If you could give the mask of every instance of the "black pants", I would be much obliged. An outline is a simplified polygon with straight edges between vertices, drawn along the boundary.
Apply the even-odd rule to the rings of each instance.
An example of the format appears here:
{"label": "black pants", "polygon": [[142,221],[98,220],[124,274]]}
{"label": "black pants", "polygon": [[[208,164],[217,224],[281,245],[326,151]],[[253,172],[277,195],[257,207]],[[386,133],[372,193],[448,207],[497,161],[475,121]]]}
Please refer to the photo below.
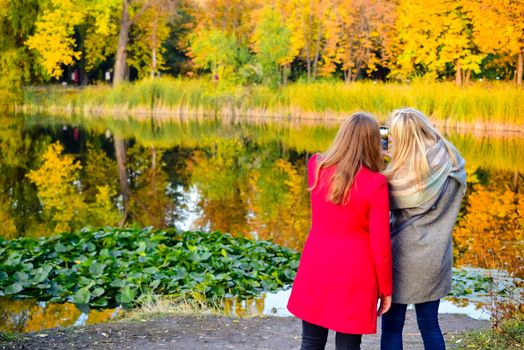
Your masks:
{"label": "black pants", "polygon": [[[327,341],[328,333],[328,329],[320,326],[309,323],[305,321],[302,321],[302,325],[303,329],[302,336],[301,350],[324,350]],[[362,336],[361,334],[349,334],[337,332],[335,341],[336,345],[336,350],[359,350]]]}

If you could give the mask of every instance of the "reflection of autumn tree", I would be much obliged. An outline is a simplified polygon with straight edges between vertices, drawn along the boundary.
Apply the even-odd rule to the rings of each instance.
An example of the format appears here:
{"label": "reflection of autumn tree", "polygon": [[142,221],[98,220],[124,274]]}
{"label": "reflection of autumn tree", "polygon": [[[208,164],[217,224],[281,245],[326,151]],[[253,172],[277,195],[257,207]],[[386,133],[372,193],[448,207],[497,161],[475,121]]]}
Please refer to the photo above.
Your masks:
{"label": "reflection of autumn tree", "polygon": [[[0,298],[0,330],[20,332],[31,332],[60,326],[63,327],[71,326],[77,321],[81,314],[74,304],[69,303],[59,304],[54,303],[40,304],[34,300],[14,300],[7,298]],[[106,309],[104,310],[91,310],[88,315],[87,324],[93,324],[103,322],[112,318],[115,313],[115,309]]]}
{"label": "reflection of autumn tree", "polygon": [[79,180],[79,171],[81,168],[80,162],[76,161],[72,155],[63,155],[63,146],[59,143],[55,143],[50,145],[42,157],[43,163],[39,169],[30,171],[27,175],[31,181],[35,184],[38,190],[38,196],[41,202],[43,209],[43,216],[45,220],[51,222],[51,232],[65,232],[81,227],[82,223],[82,218],[86,209],[80,192],[77,184]]}
{"label": "reflection of autumn tree", "polygon": [[93,324],[105,322],[114,317],[117,313],[115,309],[104,309],[102,310],[90,310],[88,315],[87,324]]}
{"label": "reflection of autumn tree", "polygon": [[44,308],[34,300],[13,300],[7,299],[0,299],[0,318],[3,329],[12,331],[25,332],[37,331],[46,328],[51,328],[59,326],[70,326],[77,320],[81,313],[73,304],[47,304]]}
{"label": "reflection of autumn tree", "polygon": [[83,185],[83,192],[87,201],[94,201],[98,192],[97,187],[101,185],[107,185],[111,192],[118,190],[118,183],[116,162],[107,156],[106,152],[98,146],[88,141],[86,145],[86,163],[83,169],[82,179]]}
{"label": "reflection of autumn tree", "polygon": [[[310,212],[306,181],[304,175],[299,173],[296,166],[292,165],[288,160],[278,159],[261,166],[250,174],[249,184],[251,189],[250,194],[249,206],[254,215],[250,216],[249,222],[252,230],[256,231],[261,239],[272,239],[277,243],[300,251],[307,235],[309,226]],[[301,161],[297,168],[302,169],[304,165]]]}
{"label": "reflection of autumn tree", "polygon": [[82,185],[80,179],[80,162],[75,160],[73,156],[62,154],[63,146],[59,143],[54,143],[49,146],[42,156],[43,163],[38,169],[30,171],[26,176],[36,185],[42,208],[42,215],[45,221],[49,223],[48,232],[52,233],[70,231],[81,228],[87,224],[96,225],[114,225],[118,217],[116,210],[111,200],[114,192],[108,185],[96,186],[97,191],[93,202],[89,203],[85,201],[85,197],[82,191]]}
{"label": "reflection of autumn tree", "polygon": [[305,163],[300,160],[296,166],[289,161],[290,155],[277,143],[262,146],[249,144],[239,140],[217,141],[214,148],[194,152],[188,167],[192,174],[191,184],[198,186],[201,196],[200,204],[204,215],[196,222],[197,226],[227,232],[246,234],[252,231],[261,239],[271,239],[280,244],[297,249],[301,249],[309,228],[309,204],[303,168]]}
{"label": "reflection of autumn tree", "polygon": [[127,151],[130,179],[133,190],[133,194],[130,203],[130,213],[134,221],[144,226],[165,227],[167,212],[173,210],[171,207],[173,202],[167,195],[168,177],[164,168],[165,164],[162,161],[164,150],[157,149],[154,147],[146,147],[136,144]]}
{"label": "reflection of autumn tree", "polygon": [[188,167],[192,174],[191,183],[197,186],[201,195],[200,205],[203,211],[203,215],[195,224],[200,227],[207,227],[211,230],[215,230],[237,234],[244,234],[248,232],[246,221],[247,214],[245,194],[246,190],[246,174],[249,164],[244,145],[240,141],[222,140],[216,143],[214,149],[203,151],[195,151],[191,159],[188,163]]}
{"label": "reflection of autumn tree", "polygon": [[[508,270],[515,273],[521,277],[524,276],[523,261],[524,222],[524,194],[513,191],[506,184],[505,188],[500,188],[502,175],[494,174],[490,182],[500,186],[477,184],[468,197],[467,212],[460,220],[455,230],[454,235],[457,257],[456,261],[458,265],[470,265],[488,268],[495,268]],[[507,184],[509,176],[505,176]]]}
{"label": "reflection of autumn tree", "polygon": [[4,238],[11,239],[16,238],[17,231],[14,219],[10,213],[10,209],[9,200],[6,198],[0,198],[0,221],[2,224],[2,232],[1,236]]}
{"label": "reflection of autumn tree", "polygon": [[43,329],[52,328],[60,326],[65,327],[72,326],[81,314],[74,304],[67,303],[63,304],[47,304],[44,308],[37,304],[35,304],[28,310],[29,316],[24,326],[24,331],[26,332],[37,331]]}
{"label": "reflection of autumn tree", "polygon": [[35,213],[39,210],[36,188],[25,179],[25,173],[33,164],[36,156],[46,147],[48,140],[45,135],[32,135],[24,129],[20,120],[7,115],[0,115],[0,220],[3,224],[3,229],[0,236],[10,238],[23,235],[38,226],[38,217]]}

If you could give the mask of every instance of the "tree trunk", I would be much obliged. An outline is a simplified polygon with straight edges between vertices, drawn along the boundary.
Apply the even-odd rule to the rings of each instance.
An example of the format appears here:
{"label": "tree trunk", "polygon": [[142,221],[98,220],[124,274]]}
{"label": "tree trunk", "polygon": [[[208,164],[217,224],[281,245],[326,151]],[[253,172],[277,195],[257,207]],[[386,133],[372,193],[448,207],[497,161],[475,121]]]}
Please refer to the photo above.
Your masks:
{"label": "tree trunk", "polygon": [[307,74],[307,80],[309,81],[311,78],[311,65],[310,52],[307,41],[306,40],[305,47],[306,56]]}
{"label": "tree trunk", "polygon": [[152,155],[151,178],[152,190],[154,194],[155,199],[157,199],[156,184],[156,173],[157,159],[157,155],[156,150],[154,146],[151,147]]}
{"label": "tree trunk", "polygon": [[470,80],[471,75],[471,71],[469,68],[468,70],[464,71],[464,75],[463,82],[464,85],[468,85],[468,84]]}
{"label": "tree trunk", "polygon": [[[308,29],[304,34],[305,50],[306,54],[307,68],[307,81],[311,80],[311,62],[312,64],[311,55],[310,38],[313,34],[313,16],[310,12],[309,19],[309,25]],[[310,0],[310,4],[309,4],[311,13],[313,10],[313,0]]]}
{"label": "tree trunk", "polygon": [[156,48],[153,48],[152,53],[152,64],[150,76],[151,78],[155,78],[156,72]]}
{"label": "tree trunk", "polygon": [[457,62],[456,67],[456,77],[455,82],[457,86],[462,86],[462,71],[461,67],[460,62]]}
{"label": "tree trunk", "polygon": [[287,85],[288,81],[289,71],[290,70],[289,68],[290,64],[286,64],[281,67],[282,75],[282,84],[283,86]]}
{"label": "tree trunk", "polygon": [[522,86],[524,64],[523,61],[523,52],[521,51],[518,56],[517,73],[517,84],[521,86]]}
{"label": "tree trunk", "polygon": [[156,36],[157,28],[158,18],[156,15],[154,22],[152,36],[152,56],[151,75],[150,73],[151,78],[154,78],[156,74],[157,66],[157,34]]}
{"label": "tree trunk", "polygon": [[315,52],[313,68],[313,79],[316,79],[317,75],[317,69],[320,53],[320,45],[321,37],[322,27],[319,23],[319,26],[315,46]]}
{"label": "tree trunk", "polygon": [[[514,170],[513,176],[513,180],[512,184],[513,190],[514,193],[518,193],[519,181],[519,172],[516,170]],[[516,198],[516,201],[518,201],[518,198]]]}
{"label": "tree trunk", "polygon": [[345,83],[349,83],[349,70],[345,69],[347,70],[343,70],[344,80]]}
{"label": "tree trunk", "polygon": [[123,226],[125,223],[129,214],[129,200],[131,195],[131,191],[129,187],[128,181],[128,177],[126,161],[126,152],[125,147],[124,140],[115,135],[113,136],[114,140],[115,156],[116,157],[119,179],[120,191],[123,197],[124,214],[118,226]]}
{"label": "tree trunk", "polygon": [[127,50],[127,46],[129,38],[129,30],[132,23],[129,16],[129,0],[123,0],[122,16],[118,40],[117,52],[116,53],[114,73],[113,85],[116,86],[123,82],[126,78],[126,70]]}

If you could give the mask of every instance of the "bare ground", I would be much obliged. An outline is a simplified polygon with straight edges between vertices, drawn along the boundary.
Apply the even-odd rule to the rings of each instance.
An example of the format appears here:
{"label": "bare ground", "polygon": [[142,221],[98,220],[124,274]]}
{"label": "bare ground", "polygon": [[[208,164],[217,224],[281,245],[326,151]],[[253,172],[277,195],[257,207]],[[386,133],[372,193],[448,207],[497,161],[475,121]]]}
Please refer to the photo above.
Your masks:
{"label": "bare ground", "polygon": [[[161,350],[169,349],[184,350],[260,349],[283,350],[298,350],[300,346],[301,320],[289,317],[277,317],[231,318],[216,316],[169,316],[163,318],[134,321],[119,321],[83,327],[59,328],[33,333],[24,334],[22,338],[16,341],[0,343],[0,349],[25,349],[29,350],[52,349],[120,349]],[[449,348],[453,348],[458,334],[473,329],[481,329],[489,327],[489,322],[476,320],[458,314],[440,314],[440,323]],[[404,348],[408,350],[423,349],[421,337],[419,335],[414,312],[409,310],[406,319],[406,325],[404,331]],[[379,335],[368,335],[363,338],[362,350],[379,349]],[[327,349],[334,349],[334,333],[330,332]]]}

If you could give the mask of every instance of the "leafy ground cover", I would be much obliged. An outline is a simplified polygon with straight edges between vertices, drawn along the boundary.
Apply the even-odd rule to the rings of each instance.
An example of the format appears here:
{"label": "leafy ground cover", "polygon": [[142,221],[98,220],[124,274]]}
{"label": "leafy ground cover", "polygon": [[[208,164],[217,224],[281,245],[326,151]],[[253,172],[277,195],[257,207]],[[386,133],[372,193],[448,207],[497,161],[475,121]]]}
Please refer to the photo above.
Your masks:
{"label": "leafy ground cover", "polygon": [[173,229],[162,230],[105,228],[101,229],[86,229],[76,233],[67,233],[48,238],[34,239],[0,240],[0,295],[8,295],[19,298],[35,298],[42,301],[61,302],[70,301],[80,306],[101,307],[131,304],[141,295],[147,294],[186,295],[197,293],[211,299],[229,296],[247,297],[259,294],[263,291],[273,291],[292,283],[298,263],[298,254],[288,249],[266,241],[255,241],[220,233],[180,232]]}
{"label": "leafy ground cover", "polygon": [[[125,228],[104,228],[100,229],[85,229],[75,233],[67,233],[47,238],[22,238],[14,240],[0,239],[0,296],[9,296],[17,298],[34,298],[40,301],[75,303],[80,309],[113,307],[119,305],[134,305],[141,296],[162,295],[185,297],[197,296],[210,301],[216,301],[228,297],[246,298],[258,295],[265,291],[276,291],[292,284],[298,265],[299,253],[267,241],[257,241],[216,232],[183,232],[172,229],[161,230]],[[469,298],[488,294],[494,287],[492,278],[474,270],[456,270],[454,272],[454,287],[451,296]]]}

